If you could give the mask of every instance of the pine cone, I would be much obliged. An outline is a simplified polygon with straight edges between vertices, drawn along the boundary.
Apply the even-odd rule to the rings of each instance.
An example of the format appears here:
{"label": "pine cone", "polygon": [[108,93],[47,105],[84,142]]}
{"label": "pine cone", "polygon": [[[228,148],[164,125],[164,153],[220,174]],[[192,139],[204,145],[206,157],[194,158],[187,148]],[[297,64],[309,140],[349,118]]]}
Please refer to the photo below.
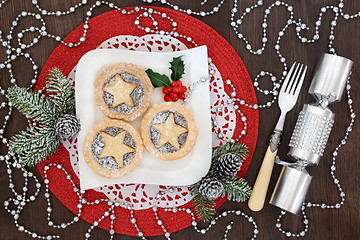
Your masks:
{"label": "pine cone", "polygon": [[72,138],[78,133],[80,129],[80,125],[79,121],[75,116],[68,114],[64,114],[58,119],[57,120],[55,124],[55,131],[57,135],[60,139],[67,140],[71,139]]}
{"label": "pine cone", "polygon": [[217,167],[216,166],[217,171],[221,178],[227,179],[236,176],[237,172],[241,169],[242,161],[240,157],[240,156],[237,155],[232,153],[228,153],[224,154],[219,157]]}
{"label": "pine cone", "polygon": [[205,178],[200,182],[199,191],[202,196],[206,199],[212,201],[213,201],[220,197],[224,189],[224,188],[221,182],[217,179],[213,177],[208,177],[210,178]]}

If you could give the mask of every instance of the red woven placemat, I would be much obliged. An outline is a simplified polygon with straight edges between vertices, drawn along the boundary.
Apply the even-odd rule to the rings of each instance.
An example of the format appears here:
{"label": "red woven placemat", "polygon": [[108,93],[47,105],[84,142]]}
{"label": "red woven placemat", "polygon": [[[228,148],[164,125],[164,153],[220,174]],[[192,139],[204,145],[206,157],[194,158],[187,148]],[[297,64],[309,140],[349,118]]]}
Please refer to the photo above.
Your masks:
{"label": "red woven placemat", "polygon": [[[257,102],[252,83],[247,71],[242,61],[230,44],[215,31],[204,23],[190,16],[176,11],[163,8],[153,7],[154,10],[165,13],[178,23],[177,32],[190,37],[199,45],[207,45],[209,54],[224,80],[231,79],[236,89],[237,95],[251,105]],[[144,36],[145,32],[135,26],[134,22],[139,13],[125,15],[116,10],[91,18],[88,23],[89,27],[86,37],[86,41],[77,47],[70,48],[60,44],[53,52],[47,61],[41,72],[36,87],[37,91],[45,86],[47,72],[54,67],[59,67],[67,76],[77,64],[80,58],[87,52],[94,49],[106,40],[114,36],[125,35]],[[48,172],[49,187],[53,194],[69,209],[76,214],[77,210],[78,198],[66,176],[55,168],[51,168]],[[258,111],[247,108],[240,109],[248,119],[247,134],[240,139],[249,147],[249,157],[243,164],[239,176],[243,177],[248,169],[256,144],[258,127]],[[134,211],[134,216],[141,231],[147,236],[160,235],[164,233],[162,229],[157,223],[152,209]],[[179,231],[191,225],[191,216],[184,212],[173,213],[164,211],[160,207],[158,214],[169,232]],[[137,231],[130,222],[130,211],[121,207],[115,207],[116,218],[114,224],[114,229],[117,233],[129,235],[137,235]],[[68,151],[61,145],[58,152],[42,164],[37,165],[40,172],[44,178],[43,166],[54,162],[60,164],[71,174],[75,183],[79,188],[79,180],[73,171],[70,163]],[[108,207],[107,203],[101,203],[97,205],[83,205],[81,218],[91,223],[100,218]],[[82,24],[65,38],[64,42],[77,42],[83,32]],[[84,196],[89,202],[93,200],[107,197],[103,194],[93,190],[87,190]],[[108,216],[97,225],[106,230],[110,230],[110,220]],[[216,209],[225,202],[226,198],[219,198],[216,202]],[[169,25],[169,20],[160,18],[157,23]],[[179,39],[190,48],[194,46],[184,39]],[[240,134],[241,128],[236,128],[234,138]],[[193,208],[191,201],[182,207]],[[224,83],[226,92],[230,95],[230,88]],[[240,124],[239,116],[237,124]],[[134,8],[125,8],[129,10]]]}

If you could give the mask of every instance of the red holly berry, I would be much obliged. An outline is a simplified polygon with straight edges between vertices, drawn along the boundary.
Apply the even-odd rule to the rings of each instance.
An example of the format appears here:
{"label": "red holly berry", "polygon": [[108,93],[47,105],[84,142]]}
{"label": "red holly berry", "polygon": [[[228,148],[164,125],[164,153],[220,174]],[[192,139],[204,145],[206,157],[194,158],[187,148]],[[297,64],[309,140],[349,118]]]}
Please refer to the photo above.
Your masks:
{"label": "red holly berry", "polygon": [[174,102],[175,102],[179,99],[177,93],[171,92],[170,95],[171,100]]}
{"label": "red holly berry", "polygon": [[177,94],[173,92],[172,92],[169,94],[171,98],[172,98],[176,96],[177,96]]}
{"label": "red holly berry", "polygon": [[187,91],[187,87],[185,85],[184,87],[182,83],[179,79],[178,81],[173,81],[170,86],[163,88],[163,93],[165,94],[164,99],[167,102],[171,101],[175,102],[179,100],[180,99],[185,99],[185,92]]}
{"label": "red holly berry", "polygon": [[166,95],[165,94],[164,99],[166,102],[170,102],[171,100],[171,99],[170,95]]}
{"label": "red holly berry", "polygon": [[166,87],[162,89],[162,90],[165,95],[169,93],[168,88]]}
{"label": "red holly berry", "polygon": [[173,87],[173,92],[176,93],[180,93],[181,91],[181,87]]}
{"label": "red holly berry", "polygon": [[183,100],[185,99],[185,95],[186,94],[182,93],[180,95],[179,93],[179,98]]}
{"label": "red holly berry", "polygon": [[171,100],[174,102],[178,101],[180,99],[178,98],[180,97],[176,96]]}

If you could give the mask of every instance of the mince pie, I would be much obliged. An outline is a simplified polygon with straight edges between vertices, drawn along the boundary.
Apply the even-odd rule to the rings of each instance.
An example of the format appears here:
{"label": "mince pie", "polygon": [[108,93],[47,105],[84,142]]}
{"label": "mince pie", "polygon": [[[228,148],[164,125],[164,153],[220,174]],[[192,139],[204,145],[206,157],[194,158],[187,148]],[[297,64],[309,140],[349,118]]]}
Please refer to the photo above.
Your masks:
{"label": "mince pie", "polygon": [[122,177],[132,172],[139,162],[143,155],[143,151],[144,151],[140,135],[134,127],[128,123],[120,120],[105,119],[93,127],[88,133],[84,142],[84,157],[88,165],[92,170],[94,172],[108,178],[117,178]]}
{"label": "mince pie", "polygon": [[198,131],[198,126],[191,112],[181,105],[176,103],[163,103],[159,104],[153,105],[145,115],[142,121],[141,128],[141,133],[144,145],[151,155],[162,160],[175,160],[186,156],[194,147],[197,139]]}
{"label": "mince pie", "polygon": [[96,103],[105,115],[111,118],[122,119],[128,121],[133,121],[144,113],[150,105],[152,100],[152,91],[153,87],[149,78],[144,70],[133,64],[129,63],[119,63],[107,67],[103,69],[94,82]]}

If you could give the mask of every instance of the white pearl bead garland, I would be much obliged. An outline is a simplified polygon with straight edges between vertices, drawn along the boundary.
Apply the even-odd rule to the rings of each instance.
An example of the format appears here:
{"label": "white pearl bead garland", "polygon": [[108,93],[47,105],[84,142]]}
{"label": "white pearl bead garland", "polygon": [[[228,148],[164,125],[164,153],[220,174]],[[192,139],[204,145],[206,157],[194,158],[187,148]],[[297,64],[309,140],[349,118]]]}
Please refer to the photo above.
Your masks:
{"label": "white pearl bead garland", "polygon": [[4,3],[8,1],[9,0],[2,0],[0,3],[0,9]]}
{"label": "white pearl bead garland", "polygon": [[[202,229],[198,228],[196,220],[195,215],[191,209],[181,208],[165,208],[164,211],[167,211],[175,213],[179,211],[183,211],[191,215],[192,221],[192,225],[193,227],[198,233],[205,234],[210,230],[212,226],[214,226],[219,219],[223,217],[227,217],[227,216],[232,214],[236,216],[240,216],[245,217],[248,221],[249,222],[253,224],[254,228],[253,234],[254,234],[251,240],[254,240],[257,236],[259,232],[256,222],[254,221],[252,217],[250,217],[241,211],[239,210],[229,210],[222,213],[215,217],[206,228]],[[167,189],[167,190],[159,192],[154,200],[154,205],[153,209],[154,213],[159,225],[161,225],[162,229],[164,230],[165,234],[164,236],[169,240],[171,240],[170,235],[162,224],[162,222],[159,218],[158,214],[157,213],[157,204],[162,197],[162,196],[166,194],[167,191],[172,192],[175,188],[171,187]],[[224,239],[226,239],[229,232],[233,223],[232,221],[227,227],[224,234]]]}
{"label": "white pearl bead garland", "polygon": [[[82,203],[81,198],[82,200],[82,196],[80,192],[75,185],[70,174],[64,169],[62,167],[60,164],[50,164],[44,167],[44,182],[46,183],[45,188],[45,194],[44,194],[46,198],[48,206],[47,209],[47,215],[48,225],[55,228],[65,228],[68,226],[73,224],[78,221],[80,216],[81,216]],[[57,167],[58,169],[62,169],[66,176],[73,186],[74,192],[79,196],[78,212],[77,216],[74,217],[73,220],[67,223],[62,223],[59,225],[55,225],[51,220],[51,215],[52,209],[50,199],[50,191],[48,185],[49,182],[47,172],[48,171],[50,167]]]}
{"label": "white pearl bead garland", "polygon": [[281,221],[282,217],[287,213],[285,211],[281,211],[281,212],[277,220],[275,225],[281,233],[282,233],[287,237],[298,237],[296,238],[304,237],[309,228],[309,219],[308,221],[305,211],[306,205],[305,202],[301,208],[301,212],[303,217],[304,228],[305,229],[298,233],[291,233],[293,232],[283,230],[282,227]]}
{"label": "white pearl bead garland", "polygon": [[[40,38],[46,36],[54,39],[69,47],[76,47],[86,40],[86,34],[89,28],[88,21],[92,14],[92,9],[106,3],[110,8],[119,10],[123,14],[130,14],[142,12],[133,24],[146,32],[182,38],[198,46],[191,38],[176,32],[177,23],[170,18],[165,13],[157,12],[150,8],[136,7],[130,11],[117,7],[114,3],[103,1],[97,1],[86,14],[86,20],[83,26],[84,30],[82,35],[77,43],[65,43],[60,37],[48,33],[42,16],[60,16],[72,13],[79,7],[88,2],[84,0],[63,12],[59,11],[50,12],[40,7],[37,0],[31,1],[40,13],[21,12],[13,22],[9,33],[4,40],[0,32],[0,43],[6,48],[7,60],[0,64],[0,70],[7,68],[10,76],[10,83],[16,86],[16,80],[13,75],[11,62],[22,55],[32,63],[34,72],[29,89],[35,85],[37,77],[37,66],[29,54],[23,51],[37,44]],[[346,20],[360,17],[360,12],[353,15],[343,13],[343,0],[336,6],[327,6],[323,7],[315,24],[315,33],[312,39],[303,38],[300,33],[304,29],[309,30],[306,24],[302,23],[300,18],[297,22],[293,18],[293,7],[281,1],[276,1],[265,10],[264,21],[262,25],[263,29],[262,45],[260,49],[254,50],[247,39],[237,29],[242,23],[244,17],[257,7],[263,5],[263,1],[259,0],[256,4],[245,9],[240,18],[235,20],[235,15],[238,11],[237,6],[237,0],[234,0],[234,6],[231,11],[231,25],[238,37],[246,43],[246,48],[253,54],[262,54],[268,41],[266,32],[267,26],[267,18],[273,7],[284,6],[289,11],[290,17],[284,27],[278,34],[275,49],[284,68],[281,78],[276,82],[277,78],[271,72],[261,71],[254,80],[254,86],[260,93],[273,95],[273,99],[265,104],[261,105],[255,104],[251,105],[236,97],[235,89],[230,80],[225,81],[233,90],[226,104],[232,104],[234,108],[240,115],[244,125],[241,135],[246,135],[246,118],[238,109],[239,105],[257,109],[271,106],[276,100],[281,83],[287,73],[286,60],[280,52],[280,40],[290,25],[296,24],[296,33],[300,41],[304,43],[312,43],[319,40],[319,29],[321,25],[322,15],[329,10],[333,11],[335,15],[331,23],[328,48],[330,53],[336,53],[332,45],[335,39],[334,31],[339,15]],[[14,216],[14,222],[19,231],[25,232],[34,238],[47,239],[59,238],[58,235],[41,236],[36,233],[27,230],[17,222],[20,213],[27,202],[35,200],[39,192],[41,185],[35,176],[23,168],[12,152],[0,157],[0,159],[6,163],[9,176],[9,186],[16,198],[10,198],[4,202],[5,209]],[[49,180],[45,177],[44,182],[46,187],[45,194],[48,204],[48,225],[57,228],[65,228],[79,220],[83,204],[93,205],[108,201],[109,208],[90,228],[85,235],[86,240],[90,237],[91,230],[104,218],[110,216],[111,222],[110,239],[113,239],[114,232],[113,225],[115,218],[114,208],[119,206],[129,208],[132,217],[131,221],[138,231],[139,238],[145,239],[142,232],[137,227],[132,208],[128,203],[113,203],[105,199],[98,199],[93,202],[88,202],[81,196],[84,192],[77,190],[71,177],[61,165],[51,164],[46,167],[56,167],[63,170],[74,187],[74,191],[79,196],[78,213],[71,222],[55,225],[50,219],[52,210],[50,202],[50,195],[48,187]],[[348,104],[350,111],[350,121],[344,137],[334,152],[330,171],[334,184],[338,187],[341,199],[340,203],[330,205],[323,203],[307,203],[301,208],[304,219],[305,229],[297,234],[282,230],[280,221],[285,212],[282,211],[275,226],[287,237],[303,237],[308,230],[308,221],[305,214],[305,207],[320,207],[324,209],[339,208],[344,204],[345,195],[334,173],[336,169],[335,162],[339,149],[345,144],[355,119],[355,114],[352,108],[352,100],[349,95],[351,87],[348,79],[347,88]],[[243,216],[255,225],[253,240],[259,232],[252,218],[239,211],[226,211],[214,219],[208,228],[199,230],[193,214],[190,209],[166,209],[166,211],[185,211],[192,216],[194,228],[200,233],[204,234],[215,224],[216,220],[231,213]],[[41,27],[31,27],[21,30],[17,35],[18,47],[12,47],[9,42],[13,37],[13,31],[19,20],[25,16],[32,17],[41,22]],[[181,9],[176,5],[169,3],[165,0],[142,0],[148,3],[158,1],[169,6],[178,11],[199,16],[206,16],[218,12],[225,0],[220,1],[218,5],[208,12],[201,11],[197,12],[190,9]],[[19,195],[14,189],[11,166],[22,170],[25,182],[23,195]],[[152,14],[157,14],[169,20],[173,28],[170,32],[159,30],[159,26]],[[3,135],[12,110],[11,103],[1,102],[0,109],[9,106],[9,111],[5,118],[4,124],[0,130],[0,140],[8,146],[7,140]],[[259,87],[259,78],[269,76],[273,84],[273,90],[264,90]],[[35,179],[36,193],[28,198],[26,196],[29,176]],[[27,32],[39,32],[30,44],[24,44],[21,40]],[[166,239],[170,239],[170,235],[165,228],[156,211],[156,204],[154,204],[154,213],[158,223],[164,231]],[[140,17],[151,18],[154,28],[140,26]],[[208,81],[215,72],[209,67],[210,78],[206,79],[200,79],[197,83]],[[226,239],[229,231],[232,227],[233,221],[225,229],[224,239]],[[10,201],[18,207],[15,211],[9,209]],[[228,141],[236,141],[224,137],[219,133],[219,138]],[[5,96],[5,90],[0,87],[0,93]],[[8,0],[2,0],[0,3],[0,7]],[[188,91],[187,99],[195,84]],[[206,4],[208,0],[203,0],[200,5]],[[212,120],[215,128],[217,120]],[[220,106],[219,114],[224,106]],[[160,199],[160,192],[156,200]],[[211,58],[208,63],[211,67]],[[9,161],[14,158],[13,164]]]}
{"label": "white pearl bead garland", "polygon": [[[35,200],[38,195],[40,191],[41,185],[36,177],[33,173],[29,172],[24,168],[22,166],[14,154],[10,152],[10,153],[4,156],[0,156],[0,160],[5,161],[7,167],[7,171],[9,178],[9,187],[13,193],[15,197],[14,198],[10,198],[4,202],[4,206],[7,211],[12,215],[14,219],[14,223],[17,229],[21,232],[27,233],[29,235],[33,238],[45,239],[48,240],[57,238],[61,237],[57,235],[52,235],[42,236],[34,232],[28,230],[23,226],[18,223],[18,221],[21,212],[26,204],[30,202]],[[23,172],[23,176],[25,181],[22,194],[17,193],[14,186],[12,178],[13,171],[12,171],[11,167],[19,169]],[[29,178],[32,178],[35,182],[36,190],[34,194],[27,197],[28,187],[29,183]],[[8,207],[10,207],[10,202],[13,202],[17,210],[12,210]],[[9,161],[13,158],[13,162]]]}
{"label": "white pearl bead garland", "polygon": [[[239,141],[242,136],[246,135],[247,123],[247,119],[244,114],[240,111],[239,106],[242,105],[248,106],[250,105],[245,105],[245,101],[238,98],[236,98],[236,90],[234,86],[231,81],[229,79],[225,81],[225,84],[230,86],[231,88],[231,93],[229,99],[226,100],[224,104],[218,106],[215,112],[216,116],[214,118],[212,115],[212,121],[214,129],[214,133],[215,131],[217,133],[217,137],[222,140],[234,143],[235,141]],[[231,139],[226,137],[222,134],[221,134],[220,130],[217,125],[217,116],[223,112],[225,108],[226,105],[230,105],[235,109],[233,110],[237,111],[240,116],[240,119],[242,123],[242,130],[241,130],[239,135],[236,139],[232,138]]]}
{"label": "white pearl bead garland", "polygon": [[[175,10],[188,14],[191,14],[203,17],[214,14],[218,12],[225,1],[226,0],[221,0],[212,10],[208,11],[199,11],[201,12],[194,11],[190,9],[183,9],[181,8],[177,5],[171,3],[166,0],[143,0],[143,2],[147,3],[160,2],[167,5]],[[205,1],[201,2],[201,5],[204,5],[207,1],[208,0],[203,0]]]}

